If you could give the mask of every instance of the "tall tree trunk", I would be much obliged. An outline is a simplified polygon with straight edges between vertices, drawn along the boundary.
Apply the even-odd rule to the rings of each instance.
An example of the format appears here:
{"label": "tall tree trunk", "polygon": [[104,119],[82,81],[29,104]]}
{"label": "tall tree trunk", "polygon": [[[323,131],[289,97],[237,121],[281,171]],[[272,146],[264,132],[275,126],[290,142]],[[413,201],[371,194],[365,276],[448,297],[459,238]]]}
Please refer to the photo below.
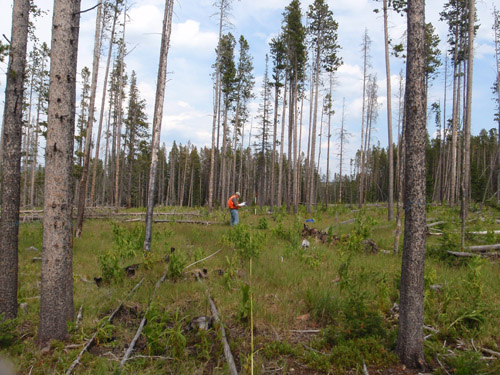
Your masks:
{"label": "tall tree trunk", "polygon": [[[108,179],[108,169],[112,169],[108,166],[109,150],[110,131],[111,121],[111,116],[113,104],[113,95],[112,92],[110,96],[108,116],[106,126],[106,143],[105,148],[103,165],[102,182],[102,189],[101,204],[104,205],[106,204],[106,191],[110,191],[110,189],[107,189]],[[108,192],[109,197],[112,195]],[[111,200],[108,198],[108,202]]]}
{"label": "tall tree trunk", "polygon": [[451,147],[450,170],[450,190],[449,203],[450,207],[454,207],[456,194],[456,181],[457,159],[457,130],[458,126],[457,122],[459,109],[459,95],[460,89],[459,87],[460,77],[457,73],[458,67],[457,59],[458,55],[458,25],[455,37],[455,46],[453,64],[454,62],[453,83],[453,98],[452,121],[452,140]]}
{"label": "tall tree trunk", "polygon": [[341,125],[340,138],[340,150],[339,171],[339,203],[342,204],[342,200],[343,184],[342,182],[343,178],[342,167],[343,169],[343,150],[345,138],[344,128],[344,124],[345,116],[344,118],[345,110],[345,97],[343,98],[342,115]]}
{"label": "tall tree trunk", "polygon": [[[98,130],[96,138],[95,157],[94,156],[92,179],[90,198],[90,204],[94,205],[95,200],[95,196],[97,173],[97,168],[99,159],[100,145],[101,136],[103,120],[104,116],[104,110],[106,101],[107,85],[109,74],[109,69],[114,41],[114,37],[116,26],[117,19],[118,15],[118,6],[119,0],[116,0],[115,6],[115,10],[113,20],[109,47],[103,86],[102,96],[101,107]],[[105,169],[108,166],[104,166]]]}
{"label": "tall tree trunk", "polygon": [[388,219],[390,222],[393,218],[394,212],[394,187],[393,146],[392,123],[392,107],[391,81],[389,50],[388,23],[387,0],[383,0],[384,24],[385,53],[386,71],[387,102],[388,139],[388,164],[389,170],[388,193]]}
{"label": "tall tree trunk", "polygon": [[151,246],[152,226],[153,216],[154,200],[156,185],[157,164],[158,158],[158,152],[160,141],[161,128],[163,112],[163,105],[165,92],[167,68],[167,59],[170,42],[171,29],[172,29],[173,0],[166,0],[165,4],[159,64],[157,81],[157,85],[153,124],[153,135],[152,144],[151,163],[149,177],[148,196],[146,218],[146,223],[144,247],[144,251],[151,251]]}
{"label": "tall tree trunk", "polygon": [[299,171],[298,154],[297,140],[298,112],[297,98],[298,96],[298,84],[297,69],[295,69],[295,74],[294,97],[294,108],[293,131],[293,211],[296,215],[298,211],[299,195],[298,172]]}
{"label": "tall tree trunk", "polygon": [[41,347],[53,339],[64,340],[69,339],[67,322],[73,319],[73,282],[72,259],[73,242],[72,207],[72,179],[76,91],[78,42],[80,18],[80,0],[54,0],[52,37],[48,119],[45,161],[45,174],[42,259],[41,276],[40,324],[38,334],[38,341]]}
{"label": "tall tree trunk", "polygon": [[284,146],[285,124],[286,111],[287,101],[286,103],[287,85],[287,78],[285,75],[285,82],[283,100],[282,124],[281,131],[280,153],[278,173],[278,190],[277,207],[281,207],[283,199],[283,178]]}
{"label": "tall tree trunk", "polygon": [[5,95],[4,115],[2,133],[2,176],[0,232],[2,236],[0,243],[0,299],[0,314],[4,314],[3,319],[14,319],[17,315],[18,254],[19,211],[20,201],[20,169],[22,138],[22,116],[23,88],[25,73],[30,4],[30,0],[15,0],[13,6],[11,40]]}
{"label": "tall tree trunk", "polygon": [[276,201],[276,166],[275,168],[276,162],[276,152],[277,130],[278,119],[279,103],[279,88],[278,84],[275,84],[275,95],[274,108],[273,131],[273,144],[271,160],[271,178],[270,187],[271,185],[270,192],[270,203],[271,209],[275,209],[274,208]]}
{"label": "tall tree trunk", "polygon": [[95,103],[97,86],[100,55],[100,50],[102,43],[102,37],[103,33],[101,28],[102,24],[102,7],[102,2],[97,9],[96,23],[94,41],[94,49],[92,73],[91,84],[91,90],[89,104],[89,110],[85,142],[83,168],[79,188],[79,197],[77,213],[77,224],[76,237],[80,237],[81,235],[83,224],[83,220],[88,189],[88,177],[89,173],[91,149],[92,143],[93,125],[95,118]]}
{"label": "tall tree trunk", "polygon": [[364,145],[365,130],[366,98],[366,82],[367,78],[368,58],[369,38],[367,32],[366,28],[363,41],[363,87],[362,110],[361,139],[360,159],[359,174],[359,207],[361,208],[363,204],[364,190],[364,166],[365,162]]}
{"label": "tall tree trunk", "polygon": [[316,135],[317,117],[318,97],[319,93],[320,67],[320,49],[318,45],[315,60],[315,65],[314,86],[315,84],[314,101],[313,106],[314,106],[312,123],[311,144],[310,163],[309,161],[310,178],[308,191],[309,197],[308,195],[307,211],[310,213],[312,210],[312,205],[314,201],[315,194],[314,183],[316,175],[315,172],[315,157]]}
{"label": "tall tree trunk", "polygon": [[405,107],[406,120],[405,131],[407,141],[406,148],[405,171],[405,233],[401,273],[399,326],[396,350],[403,364],[411,368],[424,367],[423,335],[424,309],[424,273],[426,238],[426,199],[425,188],[426,184],[425,165],[426,120],[425,95],[425,56],[424,52],[425,34],[425,0],[413,0],[408,3],[407,72]]}
{"label": "tall tree trunk", "polygon": [[467,218],[469,195],[470,162],[471,123],[472,88],[473,80],[474,36],[475,12],[475,0],[469,0],[469,14],[468,37],[468,50],[467,73],[466,113],[466,117],[464,123],[464,135],[463,158],[462,192],[461,217],[462,221],[461,226],[461,244],[463,249],[465,246],[465,223]]}
{"label": "tall tree trunk", "polygon": [[[213,209],[213,200],[215,180],[215,164],[216,136],[217,126],[220,110],[221,83],[220,74],[220,42],[221,42],[226,5],[231,0],[220,0],[219,28],[218,43],[215,72],[215,77],[216,81],[214,89],[214,108],[212,132],[212,141],[210,165],[209,181],[208,204],[209,211]],[[217,134],[217,148],[219,142]]]}
{"label": "tall tree trunk", "polygon": [[121,205],[120,188],[121,184],[119,182],[120,172],[121,146],[121,136],[122,114],[123,79],[124,58],[125,52],[125,42],[126,20],[126,15],[127,11],[125,2],[124,9],[123,32],[121,48],[120,53],[120,62],[118,92],[118,114],[116,144],[115,174],[115,208],[117,212]]}

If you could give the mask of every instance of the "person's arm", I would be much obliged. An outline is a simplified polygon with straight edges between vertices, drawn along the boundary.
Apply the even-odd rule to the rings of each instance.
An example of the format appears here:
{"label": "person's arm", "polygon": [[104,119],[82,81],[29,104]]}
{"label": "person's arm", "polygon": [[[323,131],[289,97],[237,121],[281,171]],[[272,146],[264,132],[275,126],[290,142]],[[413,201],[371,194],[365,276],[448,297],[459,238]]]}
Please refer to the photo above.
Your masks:
{"label": "person's arm", "polygon": [[238,200],[237,196],[236,198],[235,196],[232,200],[233,204],[235,207],[239,207]]}

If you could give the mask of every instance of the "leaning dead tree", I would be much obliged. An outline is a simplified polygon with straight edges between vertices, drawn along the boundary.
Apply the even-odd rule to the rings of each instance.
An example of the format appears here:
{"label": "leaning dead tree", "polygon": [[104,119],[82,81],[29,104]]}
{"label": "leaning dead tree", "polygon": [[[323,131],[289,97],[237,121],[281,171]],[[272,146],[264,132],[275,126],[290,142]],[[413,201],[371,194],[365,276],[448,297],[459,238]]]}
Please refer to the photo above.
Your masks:
{"label": "leaning dead tree", "polygon": [[174,0],[166,0],[165,5],[160,54],[160,59],[158,72],[156,98],[154,111],[152,149],[150,171],[149,176],[148,195],[144,249],[146,251],[151,251],[151,241],[154,203],[155,198],[158,157],[158,153],[160,141],[161,128],[166,81],[167,65],[167,59],[170,41],[171,28]]}
{"label": "leaning dead tree", "polygon": [[95,102],[97,86],[100,55],[100,50],[102,42],[102,35],[101,28],[103,8],[102,2],[97,9],[94,43],[94,51],[91,84],[91,88],[87,126],[85,141],[83,168],[79,186],[79,197],[77,213],[77,224],[76,237],[80,237],[82,231],[85,207],[85,203],[87,198],[89,170],[93,127],[95,112]]}

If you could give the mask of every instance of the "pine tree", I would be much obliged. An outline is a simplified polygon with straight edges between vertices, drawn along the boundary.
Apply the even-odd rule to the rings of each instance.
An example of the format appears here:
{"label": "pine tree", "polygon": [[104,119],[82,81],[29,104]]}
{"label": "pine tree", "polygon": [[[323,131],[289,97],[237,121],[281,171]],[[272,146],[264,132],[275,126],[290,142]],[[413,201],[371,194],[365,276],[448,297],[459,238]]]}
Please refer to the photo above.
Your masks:
{"label": "pine tree", "polygon": [[48,128],[45,159],[45,173],[43,230],[43,240],[40,301],[40,322],[38,334],[38,341],[42,347],[52,339],[65,340],[69,337],[67,322],[73,319],[73,281],[72,258],[73,229],[72,220],[72,178],[76,89],[76,76],[80,13],[80,0],[55,0],[54,7],[51,53]]}
{"label": "pine tree", "polygon": [[2,133],[2,169],[1,206],[0,231],[2,235],[2,241],[0,241],[0,266],[2,270],[0,274],[0,315],[5,319],[14,319],[17,315],[18,249],[19,215],[20,195],[20,170],[22,115],[22,106],[17,104],[22,101],[23,91],[23,83],[25,76],[26,57],[30,3],[30,0],[15,0],[13,8],[11,40],[5,99],[4,115]]}
{"label": "pine tree", "polygon": [[139,147],[139,143],[146,140],[148,136],[148,127],[146,109],[146,104],[145,100],[140,98],[140,94],[137,85],[137,77],[135,71],[132,70],[130,83],[128,109],[127,116],[125,120],[126,133],[126,137],[124,141],[124,147],[128,150],[127,157],[127,186],[126,191],[127,198],[126,205],[128,208],[132,206],[132,200],[133,190],[137,183],[134,183],[134,165],[136,158],[136,152]]}

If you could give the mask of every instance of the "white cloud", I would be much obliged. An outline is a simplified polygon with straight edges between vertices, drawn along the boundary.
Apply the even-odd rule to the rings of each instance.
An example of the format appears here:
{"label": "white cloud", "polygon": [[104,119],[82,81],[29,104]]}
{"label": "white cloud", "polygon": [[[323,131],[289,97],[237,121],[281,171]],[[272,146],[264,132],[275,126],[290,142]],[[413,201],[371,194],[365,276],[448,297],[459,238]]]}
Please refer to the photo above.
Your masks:
{"label": "white cloud", "polygon": [[174,24],[172,34],[172,48],[187,49],[191,49],[194,51],[208,51],[212,52],[216,48],[218,37],[216,33],[210,32],[205,32],[200,30],[200,22],[192,20],[184,21],[186,22]]}

